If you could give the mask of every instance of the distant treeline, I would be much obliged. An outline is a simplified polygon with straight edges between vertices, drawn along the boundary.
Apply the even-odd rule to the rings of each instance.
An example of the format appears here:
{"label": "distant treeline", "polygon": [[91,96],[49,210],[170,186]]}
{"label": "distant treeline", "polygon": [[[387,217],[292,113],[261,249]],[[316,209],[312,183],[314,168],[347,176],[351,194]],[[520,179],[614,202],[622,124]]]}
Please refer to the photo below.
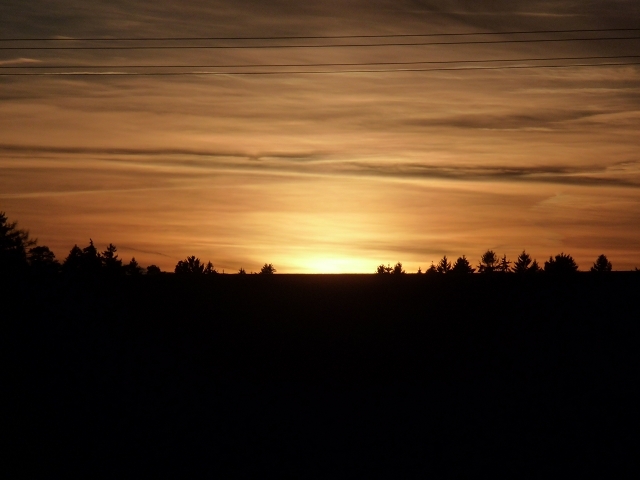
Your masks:
{"label": "distant treeline", "polygon": [[[524,250],[513,263],[504,254],[501,258],[492,250],[487,250],[481,257],[478,265],[474,269],[465,255],[460,257],[452,264],[446,255],[436,264],[432,263],[425,273],[419,268],[416,274],[438,275],[447,274],[460,275],[471,274],[476,272],[483,273],[497,272],[502,273],[533,274],[541,272],[556,274],[569,274],[579,271],[579,267],[571,255],[563,253],[559,253],[545,262],[543,267]],[[603,253],[596,260],[589,271],[597,273],[606,273],[612,271],[612,264]],[[393,266],[381,264],[377,268],[376,272],[381,275],[388,274],[405,274],[402,263],[398,262]]]}
{"label": "distant treeline", "polygon": [[[30,237],[29,231],[18,228],[17,221],[10,222],[4,212],[0,212],[0,272],[28,272],[43,275],[48,275],[61,273],[72,275],[156,275],[164,273],[157,265],[150,265],[143,269],[133,257],[127,264],[118,257],[116,245],[110,243],[104,251],[99,252],[91,239],[84,249],[75,244],[61,264],[47,246],[37,245],[37,240]],[[501,259],[493,250],[488,250],[481,257],[478,265],[474,268],[464,254],[452,264],[446,255],[436,264],[432,264],[424,273],[419,267],[417,274],[436,275],[465,275],[477,272],[483,274],[494,273],[535,274],[541,272],[555,274],[569,274],[579,271],[578,266],[570,254],[561,253],[549,258],[542,267],[526,251],[522,252],[514,262],[507,259],[505,254]],[[178,275],[213,275],[219,273],[210,261],[205,263],[195,256],[190,256],[176,264],[174,273]],[[612,272],[612,264],[603,253],[596,260],[589,271],[596,273]],[[405,274],[402,263],[398,262],[393,266],[380,264],[375,272],[380,275],[400,275]],[[259,273],[263,275],[275,274],[276,270],[272,263],[265,263]],[[246,274],[245,268],[240,268],[237,274]]]}

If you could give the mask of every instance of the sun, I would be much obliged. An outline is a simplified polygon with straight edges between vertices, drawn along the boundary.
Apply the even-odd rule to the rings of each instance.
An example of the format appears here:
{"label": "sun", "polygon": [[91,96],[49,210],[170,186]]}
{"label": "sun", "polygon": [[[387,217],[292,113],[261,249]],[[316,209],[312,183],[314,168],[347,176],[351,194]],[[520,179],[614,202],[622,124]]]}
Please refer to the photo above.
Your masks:
{"label": "sun", "polygon": [[371,266],[375,263],[366,259],[356,258],[351,258],[344,256],[318,255],[317,256],[303,257],[296,261],[292,268],[299,273],[322,274],[335,274],[374,272],[375,268]]}

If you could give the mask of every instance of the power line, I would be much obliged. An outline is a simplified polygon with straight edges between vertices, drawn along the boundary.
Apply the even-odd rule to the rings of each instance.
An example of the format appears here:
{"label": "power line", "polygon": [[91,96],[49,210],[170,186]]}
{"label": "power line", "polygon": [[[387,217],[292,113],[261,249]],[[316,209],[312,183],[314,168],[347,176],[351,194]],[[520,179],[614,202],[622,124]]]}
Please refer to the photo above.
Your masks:
{"label": "power line", "polygon": [[440,42],[371,43],[343,44],[320,44],[298,45],[198,45],[177,45],[171,46],[167,45],[149,46],[85,46],[63,47],[0,47],[0,50],[121,50],[147,50],[190,49],[273,49],[296,48],[329,48],[362,47],[411,46],[450,45],[495,44],[528,43],[559,42],[586,41],[627,40],[639,40],[640,36],[633,37],[595,37],[551,39],[520,39],[498,40],[474,41]]}
{"label": "power line", "polygon": [[204,65],[93,65],[89,66],[83,65],[0,65],[0,69],[94,69],[117,68],[135,68],[139,69],[148,68],[170,68],[174,69],[181,68],[262,68],[301,67],[374,66],[399,65],[442,64],[473,64],[496,63],[539,61],[565,61],[588,60],[599,60],[629,58],[640,58],[640,55],[617,55],[613,56],[593,56],[571,57],[546,57],[534,58],[500,59],[462,60],[432,61],[390,62],[364,62],[342,63],[268,64]]}
{"label": "power line", "polygon": [[221,40],[281,40],[294,39],[298,40],[305,39],[339,39],[362,38],[395,38],[418,37],[440,37],[463,36],[506,35],[531,34],[574,33],[595,33],[631,31],[638,31],[640,28],[612,28],[610,29],[583,29],[549,30],[512,31],[496,32],[477,32],[455,33],[435,33],[401,34],[361,35],[342,35],[292,36],[234,37],[144,37],[138,38],[134,37],[104,38],[96,37],[74,38],[0,38],[0,42],[29,41],[55,42],[78,41],[194,41]]}
{"label": "power line", "polygon": [[268,75],[294,75],[372,73],[432,72],[445,71],[474,71],[525,69],[550,69],[583,67],[628,66],[640,65],[640,62],[616,62],[614,63],[582,64],[558,65],[520,65],[476,67],[449,67],[418,69],[362,69],[356,70],[298,71],[282,71],[222,72],[218,71],[214,72],[209,71],[195,72],[68,72],[4,73],[0,72],[0,76],[245,76]]}

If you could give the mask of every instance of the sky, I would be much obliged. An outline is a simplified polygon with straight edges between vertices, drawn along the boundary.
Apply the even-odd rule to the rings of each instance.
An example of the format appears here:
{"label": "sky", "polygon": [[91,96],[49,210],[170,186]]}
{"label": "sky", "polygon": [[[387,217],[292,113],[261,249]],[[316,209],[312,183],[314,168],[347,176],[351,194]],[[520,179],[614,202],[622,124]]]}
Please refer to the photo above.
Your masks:
{"label": "sky", "polygon": [[[91,41],[69,39],[332,36],[464,33],[639,28],[640,4],[634,0],[552,1],[506,1],[338,0],[315,2],[239,0],[152,2],[69,0],[0,3],[0,39],[68,39],[54,42],[0,41],[0,159],[0,209],[63,260],[73,245],[86,246],[91,238],[100,250],[114,242],[121,258],[172,271],[177,261],[193,254],[224,272],[258,271],[263,263],[273,263],[279,273],[373,273],[378,265],[402,262],[407,272],[423,270],[446,254],[451,260],[465,254],[474,265],[487,248],[514,260],[523,249],[541,262],[561,252],[571,254],[584,271],[604,252],[617,271],[640,267],[640,69],[640,39],[351,47],[100,50],[45,50],[40,47],[141,45],[242,46],[447,42],[640,36],[640,30],[480,36],[229,40],[173,42]],[[373,66],[307,66],[311,64],[468,61],[519,60],[511,63],[456,63]],[[573,63],[628,63],[593,67],[472,70],[468,67],[565,65]],[[273,75],[124,75],[120,73],[180,72],[281,72]],[[10,73],[56,73],[52,66],[68,66],[67,72],[103,72],[99,75],[4,75]],[[569,61],[567,57],[617,57]],[[317,74],[281,73],[301,70],[326,72]],[[273,64],[302,65],[297,67],[259,67]],[[386,70],[392,71],[341,72],[336,70]],[[140,68],[165,65],[186,68]]]}

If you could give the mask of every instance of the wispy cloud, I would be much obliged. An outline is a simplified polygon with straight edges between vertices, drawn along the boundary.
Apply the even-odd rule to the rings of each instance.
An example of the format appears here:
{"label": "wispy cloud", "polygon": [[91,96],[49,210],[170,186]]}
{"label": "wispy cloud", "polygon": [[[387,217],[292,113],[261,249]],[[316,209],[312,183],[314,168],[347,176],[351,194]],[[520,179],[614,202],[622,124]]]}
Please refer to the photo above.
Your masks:
{"label": "wispy cloud", "polygon": [[9,59],[5,60],[0,60],[0,66],[6,66],[15,65],[28,64],[41,63],[41,60],[29,58],[24,58],[20,57],[22,58]]}
{"label": "wispy cloud", "polygon": [[119,245],[118,247],[120,250],[138,252],[152,255],[156,255],[168,258],[172,258],[171,256],[160,252],[154,251],[145,250],[124,245]]}
{"label": "wispy cloud", "polygon": [[[10,145],[0,145],[0,152],[17,153],[25,155],[41,154],[48,155],[69,155],[81,159],[89,155],[98,156],[100,161],[119,166],[123,175],[156,175],[176,178],[177,173],[195,169],[193,175],[201,175],[206,173],[233,172],[253,174],[287,174],[331,177],[368,176],[385,179],[509,182],[544,183],[601,187],[615,186],[629,188],[640,188],[640,170],[636,161],[619,162],[611,165],[558,164],[534,165],[502,164],[430,164],[406,160],[400,163],[382,160],[372,161],[365,157],[358,159],[343,159],[335,153],[313,152],[252,154],[239,152],[234,153],[183,149],[138,149],[78,148]],[[149,188],[157,189],[186,188],[163,185],[153,187],[116,189],[100,188],[93,190],[78,189],[62,191],[44,191],[1,194],[5,199],[32,196],[133,191],[144,191]],[[68,164],[66,168],[83,170],[87,168],[84,162]],[[33,163],[24,169],[33,173],[37,167]],[[131,168],[136,166],[145,167],[136,174]],[[171,170],[159,170],[154,173],[154,168],[167,168]],[[39,167],[48,169],[47,163],[42,163]],[[99,172],[99,166],[95,164],[92,168]]]}

